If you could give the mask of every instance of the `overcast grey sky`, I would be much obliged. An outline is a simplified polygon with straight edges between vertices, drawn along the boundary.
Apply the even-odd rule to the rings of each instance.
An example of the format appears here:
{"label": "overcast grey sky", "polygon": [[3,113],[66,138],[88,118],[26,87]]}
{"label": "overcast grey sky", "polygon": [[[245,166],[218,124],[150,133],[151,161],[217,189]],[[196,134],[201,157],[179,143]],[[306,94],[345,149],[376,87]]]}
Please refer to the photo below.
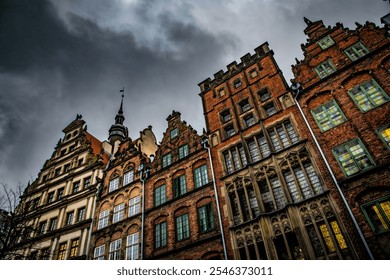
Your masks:
{"label": "overcast grey sky", "polygon": [[125,87],[124,113],[126,118],[125,123],[133,139],[138,138],[140,130],[151,124],[159,141],[166,128],[166,117],[174,110],[180,111],[183,118],[200,133],[204,125],[201,101],[197,84],[222,69],[226,71],[226,65],[235,60],[239,62],[241,57],[267,40],[274,51],[276,59],[288,82],[292,75],[290,66],[295,63],[295,57],[302,59],[301,44],[307,40],[303,32],[305,27],[304,16],[312,20],[323,20],[325,25],[334,25],[337,21],[354,30],[356,22],[372,21],[380,25],[380,17],[390,12],[389,2],[381,0],[192,0],[116,0],[55,1],[43,0],[0,0],[0,181],[11,186],[35,179],[45,160],[50,157],[57,142],[62,136],[62,129],[79,114],[82,114],[90,132],[101,140],[107,139],[109,126],[113,123],[120,101],[120,88]]}

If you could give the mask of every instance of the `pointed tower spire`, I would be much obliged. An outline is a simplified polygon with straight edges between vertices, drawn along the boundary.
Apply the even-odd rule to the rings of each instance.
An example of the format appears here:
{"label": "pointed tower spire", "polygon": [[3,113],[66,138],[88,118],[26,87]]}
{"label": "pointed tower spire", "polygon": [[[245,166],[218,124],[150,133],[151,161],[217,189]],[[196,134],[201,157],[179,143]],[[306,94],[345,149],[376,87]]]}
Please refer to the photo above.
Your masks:
{"label": "pointed tower spire", "polygon": [[108,139],[112,145],[116,140],[122,140],[127,137],[128,137],[128,132],[127,128],[123,125],[125,118],[123,114],[123,109],[124,89],[126,88],[120,89],[120,93],[122,93],[120,107],[116,116],[115,117],[115,124],[113,124],[109,130],[109,137]]}

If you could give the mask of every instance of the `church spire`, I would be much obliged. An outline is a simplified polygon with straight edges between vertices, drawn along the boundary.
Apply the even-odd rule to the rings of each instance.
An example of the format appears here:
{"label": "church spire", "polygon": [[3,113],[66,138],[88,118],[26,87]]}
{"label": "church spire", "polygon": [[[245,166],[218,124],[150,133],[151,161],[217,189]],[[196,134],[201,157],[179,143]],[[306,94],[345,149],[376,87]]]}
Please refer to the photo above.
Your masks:
{"label": "church spire", "polygon": [[123,107],[124,91],[124,87],[123,89],[119,91],[122,93],[120,107],[116,116],[115,117],[115,124],[113,124],[109,130],[109,137],[108,139],[112,145],[116,140],[122,140],[127,137],[128,137],[128,129],[123,125],[125,118],[123,114]]}

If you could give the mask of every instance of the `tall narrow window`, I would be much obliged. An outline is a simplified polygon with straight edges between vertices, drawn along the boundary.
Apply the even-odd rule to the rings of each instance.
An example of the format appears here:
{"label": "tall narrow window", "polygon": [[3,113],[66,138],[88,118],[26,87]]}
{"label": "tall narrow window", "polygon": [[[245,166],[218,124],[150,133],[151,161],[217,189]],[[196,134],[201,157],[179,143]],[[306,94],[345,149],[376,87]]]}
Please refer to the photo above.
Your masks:
{"label": "tall narrow window", "polygon": [[354,61],[364,56],[369,53],[369,52],[364,45],[360,42],[357,43],[348,48],[344,51],[351,60],[352,61]]}
{"label": "tall narrow window", "polygon": [[126,249],[126,260],[138,260],[139,258],[139,233],[137,232],[127,236]]}
{"label": "tall narrow window", "polygon": [[247,165],[247,161],[244,149],[242,145],[243,144],[238,144],[238,145],[228,150],[223,152],[227,173],[229,174],[240,169],[241,169]]}
{"label": "tall narrow window", "polygon": [[73,210],[72,212],[68,212],[66,216],[66,225],[70,225],[73,224],[74,212]]}
{"label": "tall narrow window", "polygon": [[366,149],[359,139],[355,139],[333,149],[333,153],[341,168],[343,172],[346,176],[350,176],[373,166],[374,166],[374,163]]}
{"label": "tall narrow window", "polygon": [[71,192],[75,193],[79,192],[80,188],[80,182],[79,181],[74,183],[73,184],[73,191]]}
{"label": "tall narrow window", "polygon": [[125,204],[123,203],[120,204],[114,207],[113,214],[113,218],[112,223],[115,223],[121,221],[123,219],[124,215]]}
{"label": "tall narrow window", "polygon": [[215,228],[214,217],[214,216],[211,203],[209,204],[208,204],[198,208],[198,215],[199,231],[201,232],[205,232],[211,230]]}
{"label": "tall narrow window", "polygon": [[321,79],[324,78],[329,75],[335,72],[336,70],[336,69],[331,60],[328,60],[315,67],[314,71],[315,70],[317,74]]}
{"label": "tall narrow window", "polygon": [[58,257],[57,259],[60,260],[65,260],[66,258],[67,246],[67,242],[64,242],[59,244]]}
{"label": "tall narrow window", "polygon": [[359,85],[348,91],[349,94],[354,101],[362,112],[366,112],[375,108],[389,101],[389,96],[385,92],[374,80],[370,80]]}
{"label": "tall narrow window", "polygon": [[61,200],[64,194],[64,188],[61,188],[57,190],[57,200]]}
{"label": "tall narrow window", "polygon": [[105,249],[105,245],[100,245],[102,246],[95,247],[94,252],[94,260],[104,260]]}
{"label": "tall narrow window", "polygon": [[57,229],[57,217],[50,219],[49,231],[55,231],[53,230]]}
{"label": "tall narrow window", "polygon": [[88,178],[84,178],[83,185],[84,189],[89,187],[91,183],[91,177],[86,177]]}
{"label": "tall narrow window", "polygon": [[166,202],[166,186],[164,185],[158,186],[160,187],[155,188],[154,193],[154,206],[158,206]]}
{"label": "tall narrow window", "polygon": [[128,184],[129,184],[134,181],[134,171],[133,169],[128,171],[124,174],[123,180],[123,184],[124,186]]}
{"label": "tall narrow window", "polygon": [[374,233],[380,233],[384,232],[389,231],[390,227],[390,197],[386,197],[377,200],[373,202],[368,203],[362,206],[363,211]]}
{"label": "tall narrow window", "polygon": [[167,223],[165,222],[161,222],[163,223],[156,224],[155,227],[155,248],[165,247],[167,244]]}
{"label": "tall narrow window", "polygon": [[346,121],[346,118],[339,107],[333,99],[319,106],[311,111],[311,112],[317,123],[321,131],[326,131]]}
{"label": "tall narrow window", "polygon": [[38,234],[40,234],[40,235],[45,233],[46,231],[47,221],[42,221],[44,222],[40,222],[39,225],[38,230]]}
{"label": "tall narrow window", "polygon": [[98,230],[103,228],[107,226],[108,226],[109,216],[109,210],[105,210],[101,212],[100,212],[99,216],[98,225]]}
{"label": "tall narrow window", "polygon": [[179,159],[182,159],[188,156],[189,152],[189,148],[188,144],[186,144],[184,145],[179,147]]}
{"label": "tall narrow window", "polygon": [[197,168],[192,172],[194,173],[194,180],[195,188],[198,188],[205,185],[209,182],[208,176],[207,165],[203,165]]}
{"label": "tall narrow window", "polygon": [[54,191],[49,193],[48,194],[47,202],[48,204],[54,201]]}
{"label": "tall narrow window", "polygon": [[275,174],[270,174],[264,173],[263,177],[258,181],[260,191],[263,202],[265,212],[271,212],[283,208],[287,204],[287,200],[285,194],[278,178]]}
{"label": "tall narrow window", "polygon": [[79,239],[73,239],[75,240],[71,240],[70,254],[69,257],[76,257],[78,254],[79,243]]}
{"label": "tall narrow window", "polygon": [[119,260],[120,258],[121,242],[123,241],[120,239],[116,239],[118,240],[113,241],[110,243],[109,254],[109,260]]}
{"label": "tall narrow window", "polygon": [[169,153],[165,155],[162,158],[162,167],[164,168],[170,165],[171,165],[172,161],[172,158],[171,153]]}
{"label": "tall narrow window", "polygon": [[281,150],[298,142],[299,140],[298,136],[289,120],[287,120],[280,124],[279,124],[272,128],[268,129],[268,133],[270,137],[275,151],[277,151]]}
{"label": "tall narrow window", "polygon": [[109,186],[109,192],[111,192],[117,189],[118,189],[119,185],[119,177],[117,177],[115,178],[111,180],[110,179]]}
{"label": "tall narrow window", "polygon": [[183,215],[176,217],[176,235],[177,241],[182,241],[180,240],[188,239],[190,235],[189,223],[189,219],[188,214],[183,214]]}
{"label": "tall narrow window", "polygon": [[141,203],[140,196],[136,196],[136,197],[130,199],[129,202],[129,206],[128,215],[129,217],[137,214],[140,213],[140,209]]}
{"label": "tall narrow window", "polygon": [[78,209],[77,212],[77,222],[83,221],[85,218],[85,207],[82,207]]}
{"label": "tall narrow window", "polygon": [[187,192],[186,185],[186,179],[185,175],[182,175],[173,179],[173,194],[174,198],[176,198],[186,193]]}

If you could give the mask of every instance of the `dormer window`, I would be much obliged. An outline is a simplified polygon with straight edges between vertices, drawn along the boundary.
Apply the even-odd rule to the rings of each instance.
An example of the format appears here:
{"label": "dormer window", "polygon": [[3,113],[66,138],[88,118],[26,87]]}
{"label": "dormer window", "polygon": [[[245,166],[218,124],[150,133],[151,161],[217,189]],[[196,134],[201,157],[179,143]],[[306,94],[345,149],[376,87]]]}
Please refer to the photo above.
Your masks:
{"label": "dormer window", "polygon": [[242,86],[242,82],[241,79],[237,79],[233,82],[234,88],[238,88]]}
{"label": "dormer window", "polygon": [[323,49],[321,50],[324,50],[335,44],[335,43],[331,37],[329,36],[327,36],[317,41],[318,45]]}

